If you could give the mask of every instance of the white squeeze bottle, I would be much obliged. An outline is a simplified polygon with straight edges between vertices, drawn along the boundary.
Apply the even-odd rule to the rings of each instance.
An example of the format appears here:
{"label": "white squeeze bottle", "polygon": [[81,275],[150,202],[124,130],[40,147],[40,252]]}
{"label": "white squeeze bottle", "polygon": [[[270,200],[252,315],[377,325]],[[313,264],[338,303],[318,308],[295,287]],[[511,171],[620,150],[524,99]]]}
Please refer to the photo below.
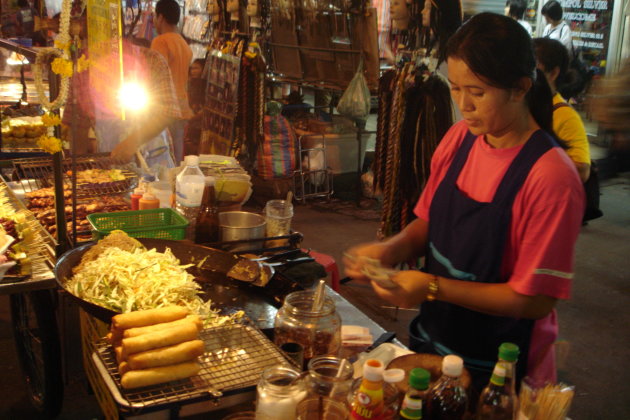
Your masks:
{"label": "white squeeze bottle", "polygon": [[185,157],[185,168],[176,176],[176,208],[178,212],[188,219],[190,223],[189,227],[193,227],[201,204],[203,192],[205,185],[205,177],[199,167],[199,157],[195,155],[190,155]]}

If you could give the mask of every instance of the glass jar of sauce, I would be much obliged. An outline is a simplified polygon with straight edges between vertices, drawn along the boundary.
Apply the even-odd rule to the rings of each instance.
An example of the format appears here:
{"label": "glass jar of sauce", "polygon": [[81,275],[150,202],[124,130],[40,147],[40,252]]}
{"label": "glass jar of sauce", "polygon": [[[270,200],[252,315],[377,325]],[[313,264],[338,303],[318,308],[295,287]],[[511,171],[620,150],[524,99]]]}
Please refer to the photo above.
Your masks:
{"label": "glass jar of sauce", "polygon": [[308,367],[308,363],[313,357],[325,355],[337,355],[341,347],[341,319],[337,312],[333,301],[329,296],[325,298],[320,308],[315,308],[313,304],[314,298],[314,291],[301,291],[288,294],[283,305],[277,313],[274,324],[274,341],[279,347],[286,343],[298,343],[304,348],[304,368]]}

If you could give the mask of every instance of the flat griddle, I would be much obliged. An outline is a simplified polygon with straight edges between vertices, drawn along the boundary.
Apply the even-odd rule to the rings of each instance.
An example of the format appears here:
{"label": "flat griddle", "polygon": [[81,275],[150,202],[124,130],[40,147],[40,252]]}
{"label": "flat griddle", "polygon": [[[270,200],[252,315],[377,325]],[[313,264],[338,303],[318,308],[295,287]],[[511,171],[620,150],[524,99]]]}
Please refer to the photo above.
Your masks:
{"label": "flat griddle", "polygon": [[[148,249],[155,249],[159,252],[163,252],[166,248],[170,248],[173,254],[179,259],[181,264],[195,264],[187,269],[202,287],[204,300],[210,299],[213,303],[213,307],[218,308],[225,314],[241,309],[262,329],[273,328],[274,317],[284,298],[290,292],[302,289],[300,285],[288,279],[280,273],[276,273],[266,287],[262,288],[228,278],[226,274],[242,257],[223,251],[187,242],[155,239],[137,239]],[[78,265],[84,253],[96,243],[88,243],[65,253],[58,261],[55,268],[56,281],[62,289],[66,290],[65,283],[72,275],[72,269]],[[104,322],[109,323],[116,312],[94,304],[68,293],[86,312]]]}

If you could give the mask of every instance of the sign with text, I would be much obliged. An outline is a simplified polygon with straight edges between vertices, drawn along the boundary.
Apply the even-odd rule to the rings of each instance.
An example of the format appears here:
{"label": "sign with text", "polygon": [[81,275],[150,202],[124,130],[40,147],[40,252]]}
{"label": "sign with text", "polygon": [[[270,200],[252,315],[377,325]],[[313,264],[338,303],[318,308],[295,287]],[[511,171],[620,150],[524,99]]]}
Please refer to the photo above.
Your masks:
{"label": "sign with text", "polygon": [[88,44],[91,65],[89,77],[91,90],[98,99],[98,106],[108,110],[112,114],[123,117],[117,94],[111,94],[119,91],[123,81],[122,52],[121,4],[119,0],[87,0]]}
{"label": "sign with text", "polygon": [[597,74],[603,75],[605,71],[613,13],[614,0],[562,0],[561,4],[563,8],[563,19],[571,26],[573,38],[573,43],[576,53],[580,53],[582,59],[589,68]]}

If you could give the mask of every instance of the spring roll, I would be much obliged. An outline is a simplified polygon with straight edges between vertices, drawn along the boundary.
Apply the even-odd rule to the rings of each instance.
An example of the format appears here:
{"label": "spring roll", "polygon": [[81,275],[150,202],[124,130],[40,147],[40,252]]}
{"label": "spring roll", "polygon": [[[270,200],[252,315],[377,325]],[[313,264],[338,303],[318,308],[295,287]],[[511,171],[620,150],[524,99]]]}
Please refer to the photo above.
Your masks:
{"label": "spring roll", "polygon": [[131,369],[130,365],[125,361],[124,361],[119,364],[119,374],[121,377],[126,373],[130,371]]}
{"label": "spring roll", "polygon": [[178,363],[180,364],[152,368],[141,370],[133,370],[129,371],[122,376],[121,382],[122,388],[129,389],[143,387],[186,378],[197,374],[200,369],[200,365],[196,362]]}
{"label": "spring roll", "polygon": [[119,364],[123,362],[124,360],[123,354],[123,350],[122,345],[119,345],[114,347],[114,351],[115,353],[116,359]]}
{"label": "spring roll", "polygon": [[148,350],[164,347],[192,340],[198,339],[199,333],[197,327],[194,323],[191,322],[181,325],[133,337],[126,338],[122,340],[123,356],[126,360],[131,354],[138,353]]}
{"label": "spring roll", "polygon": [[122,330],[173,321],[179,319],[184,318],[188,313],[188,309],[180,306],[168,306],[168,307],[137,311],[117,315],[112,318],[112,328],[115,330]]}
{"label": "spring roll", "polygon": [[142,327],[132,328],[125,330],[122,335],[123,338],[135,337],[136,336],[161,330],[173,327],[191,322],[197,325],[198,330],[201,330],[202,326],[202,321],[198,315],[190,315],[185,318],[180,319],[175,321],[163,323]]}
{"label": "spring roll", "polygon": [[155,349],[129,355],[127,362],[128,362],[131,369],[136,370],[162,366],[171,365],[192,360],[204,353],[204,342],[200,340],[192,340],[170,346]]}

